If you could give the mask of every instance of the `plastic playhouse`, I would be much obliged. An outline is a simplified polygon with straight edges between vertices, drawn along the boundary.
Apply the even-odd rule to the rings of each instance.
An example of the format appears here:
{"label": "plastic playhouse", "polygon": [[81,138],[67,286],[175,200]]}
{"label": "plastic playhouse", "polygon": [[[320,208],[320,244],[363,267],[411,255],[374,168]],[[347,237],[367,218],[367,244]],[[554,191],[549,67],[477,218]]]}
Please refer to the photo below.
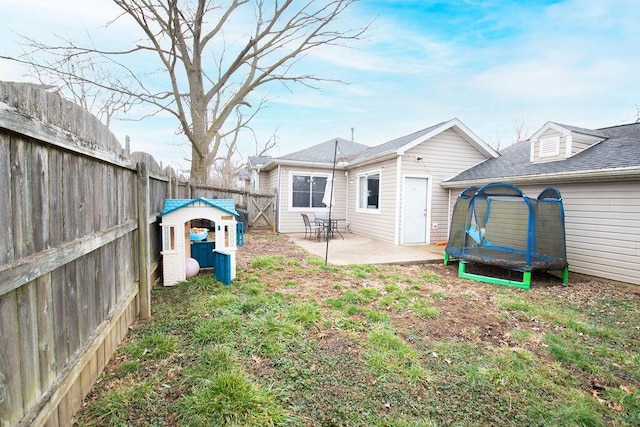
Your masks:
{"label": "plastic playhouse", "polygon": [[[195,199],[166,199],[161,215],[163,270],[163,286],[172,286],[190,276],[200,268],[213,268],[213,272],[217,279],[228,285],[236,275],[236,251],[244,242],[244,234],[243,223],[237,221],[238,213],[235,208],[235,202],[231,199],[209,199],[200,197]],[[205,222],[211,227],[200,227],[192,226],[192,222]],[[192,260],[197,261],[197,268]]]}

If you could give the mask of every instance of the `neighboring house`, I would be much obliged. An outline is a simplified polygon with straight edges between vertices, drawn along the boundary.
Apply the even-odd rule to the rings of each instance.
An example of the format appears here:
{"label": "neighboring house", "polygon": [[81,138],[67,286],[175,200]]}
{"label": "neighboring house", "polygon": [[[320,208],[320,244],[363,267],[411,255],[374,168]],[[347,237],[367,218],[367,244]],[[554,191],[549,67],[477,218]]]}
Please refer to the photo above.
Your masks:
{"label": "neighboring house", "polygon": [[325,203],[325,190],[329,190],[337,140],[332,217],[344,219],[350,231],[397,244],[421,244],[447,240],[450,211],[450,192],[441,187],[442,180],[489,158],[496,158],[499,154],[479,138],[458,119],[452,119],[374,147],[370,147],[340,138],[336,138],[306,149],[279,158],[265,157],[249,157],[252,190],[277,193],[277,231],[284,233],[301,233],[305,229],[300,213],[327,215],[329,208]]}
{"label": "neighboring house", "polygon": [[562,195],[565,212],[567,255],[570,271],[636,284],[640,284],[640,123],[630,124],[592,130],[549,122],[527,140],[515,144],[503,150],[500,157],[487,160],[443,181],[441,186],[450,191],[450,205],[454,204],[459,193],[468,186],[479,186],[493,182],[508,182],[517,185],[530,196],[535,196],[546,186],[553,186],[559,189]]}

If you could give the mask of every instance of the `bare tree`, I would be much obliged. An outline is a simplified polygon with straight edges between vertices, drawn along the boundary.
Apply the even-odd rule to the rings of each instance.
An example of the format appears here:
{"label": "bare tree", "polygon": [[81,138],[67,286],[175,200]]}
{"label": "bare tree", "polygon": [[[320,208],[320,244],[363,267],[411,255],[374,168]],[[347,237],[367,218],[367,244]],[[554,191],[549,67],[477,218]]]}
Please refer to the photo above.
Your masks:
{"label": "bare tree", "polygon": [[[164,111],[177,118],[180,130],[191,143],[191,181],[206,184],[209,169],[219,157],[219,150],[224,147],[226,138],[232,138],[226,144],[233,152],[237,147],[238,128],[247,128],[248,121],[236,119],[241,107],[248,105],[247,97],[258,88],[273,83],[288,84],[299,83],[311,87],[334,79],[310,74],[296,74],[293,68],[308,52],[327,45],[342,46],[362,37],[368,26],[346,30],[337,29],[336,21],[358,0],[112,0],[123,12],[106,27],[126,18],[134,22],[142,34],[140,40],[127,49],[109,51],[92,46],[84,47],[75,45],[51,46],[41,44],[36,47],[51,52],[65,52],[67,58],[93,58],[93,62],[109,62],[128,76],[115,82],[77,74],[74,70],[66,70],[66,74],[94,86],[130,96],[153,107],[152,115]],[[148,64],[143,74],[130,60],[133,56]],[[146,73],[158,71],[152,79]]]}
{"label": "bare tree", "polygon": [[[49,88],[53,88],[67,98],[91,112],[108,127],[116,116],[122,113],[127,113],[141,101],[130,92],[112,90],[107,88],[117,87],[123,77],[112,73],[108,68],[98,63],[90,56],[79,56],[69,47],[45,53],[45,46],[32,39],[23,37],[23,45],[32,49],[24,53],[22,62],[29,66],[32,70],[32,76],[45,86]],[[70,46],[74,46],[71,42],[63,39]],[[100,86],[91,83],[102,82]]]}
{"label": "bare tree", "polygon": [[524,140],[528,132],[528,125],[526,124],[526,120],[518,121],[520,120],[516,119],[514,124],[515,140],[516,143]]}

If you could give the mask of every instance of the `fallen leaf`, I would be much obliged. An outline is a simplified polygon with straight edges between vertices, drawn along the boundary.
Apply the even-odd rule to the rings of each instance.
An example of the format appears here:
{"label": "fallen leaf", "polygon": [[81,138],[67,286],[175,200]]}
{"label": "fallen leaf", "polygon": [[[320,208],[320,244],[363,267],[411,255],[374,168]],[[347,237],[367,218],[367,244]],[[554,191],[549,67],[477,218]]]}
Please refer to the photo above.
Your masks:
{"label": "fallen leaf", "polygon": [[633,393],[633,388],[631,386],[627,385],[620,385],[620,389],[629,394]]}
{"label": "fallen leaf", "polygon": [[622,406],[620,404],[614,403],[610,403],[608,406],[613,410],[618,412],[622,411]]}
{"label": "fallen leaf", "polygon": [[600,403],[604,405],[605,403],[606,405],[606,401],[600,397],[599,392],[595,390],[591,390],[591,393],[594,398]]}

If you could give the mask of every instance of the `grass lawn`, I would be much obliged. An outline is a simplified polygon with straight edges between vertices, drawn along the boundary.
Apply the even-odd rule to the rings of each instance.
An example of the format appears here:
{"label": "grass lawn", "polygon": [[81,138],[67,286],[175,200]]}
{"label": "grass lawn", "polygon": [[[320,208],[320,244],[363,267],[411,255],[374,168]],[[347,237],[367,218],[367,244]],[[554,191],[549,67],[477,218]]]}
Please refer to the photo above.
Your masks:
{"label": "grass lawn", "polygon": [[456,265],[368,266],[331,267],[287,241],[286,236],[248,234],[246,246],[238,251],[238,276],[232,286],[223,286],[205,274],[171,288],[153,288],[153,320],[137,323],[113,357],[76,417],[77,425],[294,426],[435,426],[439,425],[606,426],[640,426],[640,289],[600,281],[571,279],[569,286],[543,276],[534,277],[529,291],[458,279]]}

